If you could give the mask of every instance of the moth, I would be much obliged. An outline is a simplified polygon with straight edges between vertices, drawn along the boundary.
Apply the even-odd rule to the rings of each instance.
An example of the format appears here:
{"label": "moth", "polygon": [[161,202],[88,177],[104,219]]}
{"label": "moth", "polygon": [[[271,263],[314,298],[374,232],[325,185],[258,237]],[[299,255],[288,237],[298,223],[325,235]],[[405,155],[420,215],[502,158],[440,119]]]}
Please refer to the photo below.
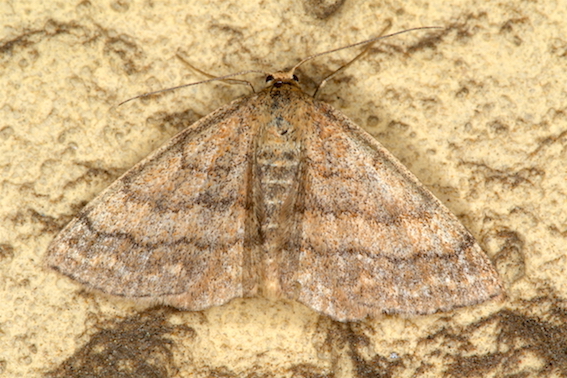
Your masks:
{"label": "moth", "polygon": [[296,300],[339,321],[353,321],[383,314],[427,314],[475,304],[504,295],[502,285],[494,268],[475,240],[454,215],[393,156],[379,142],[335,108],[303,92],[294,71],[297,66],[291,70],[269,74],[263,90],[232,102],[191,125],[119,178],[76,216],[51,243],[46,254],[46,265],[92,289],[116,296],[149,301],[195,311],[224,304],[235,298],[259,295]]}

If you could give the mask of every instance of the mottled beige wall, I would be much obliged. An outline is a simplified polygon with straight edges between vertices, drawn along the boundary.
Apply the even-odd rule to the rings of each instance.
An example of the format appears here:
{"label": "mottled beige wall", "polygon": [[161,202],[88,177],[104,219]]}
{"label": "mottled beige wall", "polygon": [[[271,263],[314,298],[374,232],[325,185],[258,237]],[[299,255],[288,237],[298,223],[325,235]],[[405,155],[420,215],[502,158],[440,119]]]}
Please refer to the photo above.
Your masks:
{"label": "mottled beige wall", "polygon": [[[502,376],[506,373],[566,375],[565,328],[567,197],[565,89],[567,58],[567,10],[558,2],[418,2],[347,1],[337,8],[330,2],[179,1],[175,2],[72,2],[6,1],[0,4],[0,74],[0,376],[40,376],[51,369],[64,377],[93,370],[110,377],[116,369],[138,369],[137,377],[153,371],[157,376],[366,376],[427,377],[440,376]],[[335,323],[298,303],[257,299],[239,300],[198,313],[152,310],[81,290],[78,284],[42,268],[42,258],[49,241],[83,206],[121,174],[184,127],[240,95],[249,93],[248,88],[217,83],[186,88],[155,99],[134,101],[118,108],[114,105],[136,94],[204,79],[175,56],[180,54],[196,67],[217,75],[248,69],[270,70],[292,65],[304,56],[362,40],[379,33],[391,22],[390,32],[418,26],[442,26],[446,29],[424,40],[424,33],[413,33],[389,39],[328,83],[320,96],[373,134],[452,210],[477,238],[500,272],[508,292],[508,301],[418,318],[386,317],[356,324]],[[308,88],[354,54],[352,50],[316,60],[301,69]]]}

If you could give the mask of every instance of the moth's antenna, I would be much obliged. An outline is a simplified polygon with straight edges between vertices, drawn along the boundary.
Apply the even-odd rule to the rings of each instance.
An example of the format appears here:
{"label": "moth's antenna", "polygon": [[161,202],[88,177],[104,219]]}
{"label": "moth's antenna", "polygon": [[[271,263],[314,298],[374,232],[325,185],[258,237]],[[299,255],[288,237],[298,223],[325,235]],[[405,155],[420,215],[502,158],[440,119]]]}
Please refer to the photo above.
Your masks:
{"label": "moth's antenna", "polygon": [[[345,69],[356,61],[361,57],[367,53],[377,41],[375,41],[367,44],[363,51],[361,52],[355,57],[348,62],[344,64],[340,67],[327,76],[322,80],[321,80],[313,94],[313,98],[315,98],[319,90],[324,87],[326,83],[329,79]],[[392,22],[390,20],[387,25],[383,28],[382,32],[378,35],[381,36],[392,26]]]}
{"label": "moth's antenna", "polygon": [[181,85],[165,89],[149,92],[133,97],[122,102],[117,105],[119,106],[136,99],[150,96],[191,86],[192,86],[209,82],[226,80],[239,75],[244,75],[250,73],[256,73],[267,74],[266,72],[257,70],[247,70],[239,72],[222,76],[204,80],[192,83],[186,84]]}
{"label": "moth's antenna", "polygon": [[432,26],[434,27],[421,27],[408,29],[401,31],[382,36],[375,37],[370,39],[349,45],[315,54],[305,58],[293,67],[289,72],[292,73],[300,66],[308,61],[318,57],[324,55],[351,48],[362,45],[369,44],[366,48],[354,58],[323,79],[317,87],[313,95],[314,98],[318,92],[330,78],[349,66],[370,50],[370,49],[374,43],[380,40],[388,38],[405,33],[421,30],[438,29],[444,29],[441,27]]}
{"label": "moth's antenna", "polygon": [[444,29],[441,27],[432,26],[434,27],[421,27],[408,29],[390,34],[382,36],[376,37],[363,41],[349,45],[327,51],[315,54],[303,59],[290,70],[292,72],[307,61],[311,60],[320,56],[325,55],[339,51],[370,43],[375,42],[382,39],[388,38],[405,33],[419,30],[438,29]]}
{"label": "moth's antenna", "polygon": [[[182,62],[188,66],[193,70],[211,79],[219,79],[218,76],[213,75],[202,70],[196,67],[190,63],[183,57],[178,53],[176,55]],[[234,79],[230,79],[226,80],[222,80],[230,83],[247,85],[251,87],[252,92],[255,92],[255,89],[251,82],[247,81],[248,80]]]}

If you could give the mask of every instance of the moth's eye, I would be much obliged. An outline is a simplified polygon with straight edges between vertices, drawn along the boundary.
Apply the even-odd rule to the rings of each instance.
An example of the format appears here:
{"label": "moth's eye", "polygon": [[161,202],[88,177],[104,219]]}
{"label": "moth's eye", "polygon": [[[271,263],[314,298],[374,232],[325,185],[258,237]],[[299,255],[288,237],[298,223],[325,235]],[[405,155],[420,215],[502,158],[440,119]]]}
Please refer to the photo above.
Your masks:
{"label": "moth's eye", "polygon": [[274,80],[274,79],[273,75],[268,75],[266,78],[266,82],[269,82]]}
{"label": "moth's eye", "polygon": [[293,80],[297,82],[299,82],[299,77],[298,79],[297,75],[293,74]]}

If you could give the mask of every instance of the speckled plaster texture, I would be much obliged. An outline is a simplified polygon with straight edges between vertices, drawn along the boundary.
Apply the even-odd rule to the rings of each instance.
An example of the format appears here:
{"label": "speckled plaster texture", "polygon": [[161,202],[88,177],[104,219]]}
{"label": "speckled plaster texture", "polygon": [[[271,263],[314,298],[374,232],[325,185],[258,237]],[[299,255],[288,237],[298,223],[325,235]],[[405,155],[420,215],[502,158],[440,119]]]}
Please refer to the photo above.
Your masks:
{"label": "speckled plaster texture", "polygon": [[[0,83],[0,377],[81,376],[221,376],[312,377],[565,376],[567,372],[567,255],[567,172],[567,125],[565,84],[567,77],[567,9],[558,2],[474,1],[433,2],[411,1],[285,1],[273,2],[235,1],[77,1],[71,2],[5,1],[0,4]],[[385,316],[356,323],[337,323],[297,303],[256,298],[238,300],[200,312],[182,312],[167,308],[149,308],[83,290],[79,285],[41,266],[47,244],[77,211],[127,169],[185,127],[232,99],[250,92],[247,87],[216,83],[197,86],[116,107],[119,102],[140,93],[205,79],[180,59],[216,76],[248,69],[272,70],[289,67],[303,57],[378,35],[389,24],[389,32],[420,26],[443,26],[444,31],[409,33],[378,44],[363,58],[329,81],[319,97],[339,109],[383,143],[468,227],[497,267],[508,293],[506,301],[422,317]],[[308,89],[358,51],[350,51],[320,58],[302,67],[301,76]],[[263,78],[251,78],[260,87]]]}

